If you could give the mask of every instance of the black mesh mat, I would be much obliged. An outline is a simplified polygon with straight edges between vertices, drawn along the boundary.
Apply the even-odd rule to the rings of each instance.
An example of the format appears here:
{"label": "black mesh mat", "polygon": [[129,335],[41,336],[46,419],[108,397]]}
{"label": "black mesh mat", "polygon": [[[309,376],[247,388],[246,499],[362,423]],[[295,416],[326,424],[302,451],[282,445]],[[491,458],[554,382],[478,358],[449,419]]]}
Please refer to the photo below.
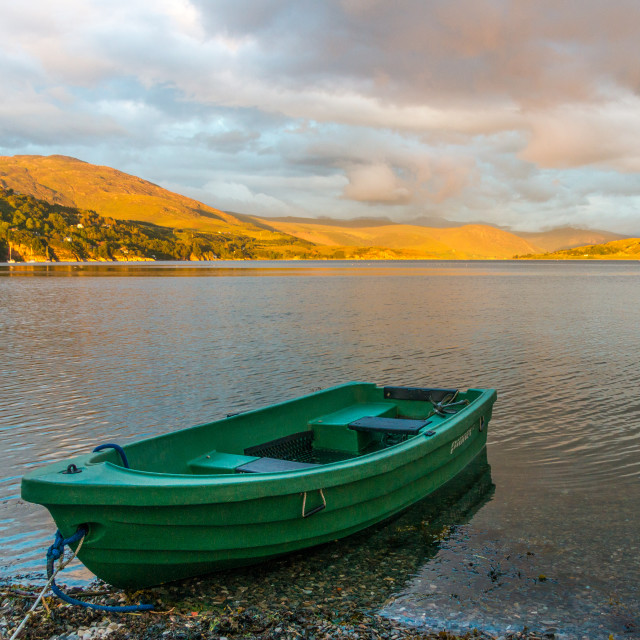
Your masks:
{"label": "black mesh mat", "polygon": [[314,431],[308,430],[244,449],[244,455],[251,456],[274,458],[296,462],[326,464],[351,458],[352,455],[342,452],[313,448]]}
{"label": "black mesh mat", "polygon": [[293,461],[308,462],[307,457],[312,456],[312,444],[314,436],[313,431],[309,430],[294,434],[258,445],[246,448],[244,454],[250,456],[267,457]]}

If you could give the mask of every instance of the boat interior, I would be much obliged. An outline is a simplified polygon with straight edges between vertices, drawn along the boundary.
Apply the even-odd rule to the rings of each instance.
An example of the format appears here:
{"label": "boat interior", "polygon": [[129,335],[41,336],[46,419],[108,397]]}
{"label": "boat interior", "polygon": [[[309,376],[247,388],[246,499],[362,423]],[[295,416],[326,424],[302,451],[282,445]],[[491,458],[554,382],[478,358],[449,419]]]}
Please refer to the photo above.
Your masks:
{"label": "boat interior", "polygon": [[[127,466],[139,470],[160,473],[203,475],[297,471],[370,454],[398,444],[419,434],[432,436],[442,422],[481,395],[478,389],[462,393],[455,389],[443,389],[400,387],[380,387],[366,383],[352,383],[297,399],[257,410],[230,416],[219,421],[144,440],[125,446]],[[116,451],[102,451],[92,458],[91,463],[107,461],[122,465]]]}

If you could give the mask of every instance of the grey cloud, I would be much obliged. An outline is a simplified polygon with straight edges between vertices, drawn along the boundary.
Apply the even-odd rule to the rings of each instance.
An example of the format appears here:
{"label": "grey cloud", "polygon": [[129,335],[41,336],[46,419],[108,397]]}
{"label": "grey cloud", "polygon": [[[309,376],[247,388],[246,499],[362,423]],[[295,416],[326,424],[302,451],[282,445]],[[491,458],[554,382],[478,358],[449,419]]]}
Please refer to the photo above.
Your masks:
{"label": "grey cloud", "polygon": [[0,136],[3,146],[41,145],[50,146],[65,144],[71,139],[77,144],[83,145],[106,139],[113,140],[127,138],[127,130],[107,114],[96,116],[77,109],[69,96],[65,102],[72,102],[65,104],[58,104],[58,100],[52,100],[47,96],[26,88],[7,97],[0,104]]}
{"label": "grey cloud", "polygon": [[522,157],[545,167],[574,167],[595,164],[606,164],[613,165],[622,170],[640,172],[640,98],[632,99],[627,98],[610,105],[576,105],[561,107],[552,111],[533,114],[531,120],[531,140],[522,153]]}
{"label": "grey cloud", "polygon": [[228,130],[208,135],[200,136],[205,142],[207,146],[221,153],[236,154],[242,151],[255,148],[255,142],[261,138],[258,132],[243,131],[238,129]]}
{"label": "grey cloud", "polygon": [[598,92],[597,82],[603,79],[636,92],[639,86],[637,26],[640,22],[640,6],[634,1],[622,0],[613,4],[599,0],[504,2],[496,0],[404,0],[394,3],[283,1],[263,3],[258,11],[253,2],[210,2],[196,1],[209,35],[223,34],[253,38],[255,55],[264,56],[263,68],[277,67],[281,84],[298,79],[320,87],[329,78],[333,87],[354,82],[381,98],[421,103],[455,99],[465,103],[508,98],[526,105],[580,99]]}

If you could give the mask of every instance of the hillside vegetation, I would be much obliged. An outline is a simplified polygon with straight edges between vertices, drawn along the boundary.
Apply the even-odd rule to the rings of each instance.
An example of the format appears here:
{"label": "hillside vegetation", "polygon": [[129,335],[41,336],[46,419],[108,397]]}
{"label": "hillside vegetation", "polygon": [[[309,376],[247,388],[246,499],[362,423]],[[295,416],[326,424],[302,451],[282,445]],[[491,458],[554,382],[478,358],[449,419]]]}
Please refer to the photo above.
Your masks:
{"label": "hillside vegetation", "polygon": [[640,238],[628,238],[621,240],[617,240],[601,244],[588,245],[553,252],[520,256],[520,258],[527,259],[542,259],[565,260],[578,259],[582,260],[589,259],[623,260],[640,260]]}
{"label": "hillside vegetation", "polygon": [[144,260],[197,260],[299,257],[308,254],[311,245],[295,238],[289,238],[289,247],[283,250],[281,240],[263,241],[259,242],[254,238],[227,233],[213,233],[172,229],[145,222],[124,221],[102,216],[93,211],[53,204],[6,189],[0,189],[0,261],[11,259],[18,261],[121,261]]}

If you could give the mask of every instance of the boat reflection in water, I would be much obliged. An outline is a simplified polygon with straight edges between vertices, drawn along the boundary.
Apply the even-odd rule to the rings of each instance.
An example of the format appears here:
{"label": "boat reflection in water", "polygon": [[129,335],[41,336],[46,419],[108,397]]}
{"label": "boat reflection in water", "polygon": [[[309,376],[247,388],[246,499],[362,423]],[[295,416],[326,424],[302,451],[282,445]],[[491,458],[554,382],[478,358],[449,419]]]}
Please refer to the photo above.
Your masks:
{"label": "boat reflection in water", "polygon": [[[409,509],[374,533],[362,546],[360,552],[362,556],[371,554],[373,546],[381,554],[393,559],[392,567],[380,566],[381,574],[392,568],[392,575],[370,575],[371,580],[393,578],[393,588],[389,591],[397,593],[407,581],[415,577],[420,568],[436,556],[458,528],[469,523],[477,512],[492,499],[495,489],[485,447],[465,469],[441,488]],[[354,538],[363,537],[367,533],[354,536]]]}
{"label": "boat reflection in water", "polygon": [[280,602],[291,608],[320,608],[328,617],[341,624],[351,624],[359,620],[363,613],[378,614],[381,608],[392,603],[407,583],[414,579],[422,567],[437,555],[452,534],[471,520],[476,512],[491,499],[494,489],[485,446],[466,468],[444,486],[392,519],[340,540],[297,552],[257,565],[222,571],[159,589],[164,599],[167,591],[182,594],[196,583],[198,593],[222,593],[218,603],[233,606],[265,608],[269,602]]}

